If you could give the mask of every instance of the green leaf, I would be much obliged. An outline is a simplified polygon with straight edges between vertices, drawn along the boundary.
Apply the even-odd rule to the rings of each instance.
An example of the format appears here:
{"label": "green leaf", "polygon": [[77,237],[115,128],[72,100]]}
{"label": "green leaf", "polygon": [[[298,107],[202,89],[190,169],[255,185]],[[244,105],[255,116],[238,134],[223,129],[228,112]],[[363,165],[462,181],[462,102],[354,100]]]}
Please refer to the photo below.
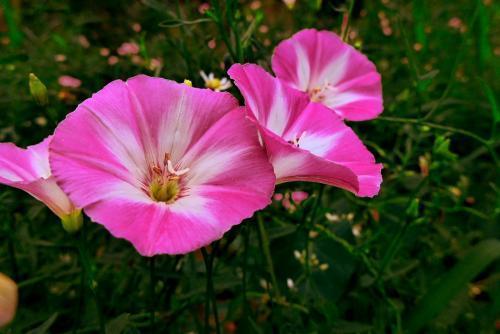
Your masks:
{"label": "green leaf", "polygon": [[58,313],[56,312],[48,319],[42,324],[38,327],[34,329],[29,331],[27,334],[42,334],[46,333],[58,317]]}
{"label": "green leaf", "polygon": [[11,41],[13,46],[18,46],[22,43],[23,37],[20,29],[20,25],[17,19],[19,17],[19,13],[16,13],[12,7],[9,0],[0,0],[0,4],[3,9],[4,15],[8,30],[9,37]]}
{"label": "green leaf", "polygon": [[425,49],[427,45],[427,39],[425,31],[425,18],[428,16],[426,12],[426,4],[424,0],[413,0],[413,12],[414,26],[415,38],[418,43],[422,44],[423,48]]}
{"label": "green leaf", "polygon": [[416,333],[439,314],[449,303],[452,299],[466,287],[467,283],[473,279],[495,260],[500,257],[500,241],[494,239],[490,239],[482,242],[473,247],[456,266],[449,271],[433,286],[429,289],[411,314],[406,323],[406,328],[408,333]]}
{"label": "green leaf", "polygon": [[127,327],[130,321],[130,314],[128,313],[124,313],[113,319],[106,324],[106,334],[121,334]]}
{"label": "green leaf", "polygon": [[[329,265],[326,270],[322,270],[315,268],[312,274],[312,280],[318,294],[317,298],[326,300],[330,302],[336,302],[341,297],[348,285],[354,272],[357,263],[357,259],[344,244],[331,238],[325,233],[312,240],[314,246],[313,248],[320,263]],[[339,223],[334,232],[339,240],[347,239],[352,236],[351,231],[351,227],[349,223]]]}
{"label": "green leaf", "polygon": [[481,80],[482,87],[485,94],[491,106],[493,115],[493,119],[494,123],[499,123],[500,121],[500,109],[498,108],[498,104],[495,95],[494,91],[491,88],[485,81]]}

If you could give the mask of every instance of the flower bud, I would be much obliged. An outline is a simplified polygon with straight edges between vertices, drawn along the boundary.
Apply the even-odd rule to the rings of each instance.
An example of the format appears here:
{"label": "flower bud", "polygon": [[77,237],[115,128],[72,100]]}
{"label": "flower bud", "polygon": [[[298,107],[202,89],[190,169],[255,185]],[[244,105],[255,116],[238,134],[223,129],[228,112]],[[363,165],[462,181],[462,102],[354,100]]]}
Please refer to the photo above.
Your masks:
{"label": "flower bud", "polygon": [[12,321],[15,315],[17,307],[18,299],[18,289],[16,283],[8,277],[1,273],[0,274],[0,328],[6,325]]}
{"label": "flower bud", "polygon": [[62,217],[61,220],[63,228],[69,233],[74,233],[78,231],[81,227],[83,224],[83,217],[80,209],[76,210],[75,210],[69,214]]}
{"label": "flower bud", "polygon": [[35,74],[31,73],[29,75],[29,86],[30,92],[37,104],[42,105],[40,106],[44,106],[49,103],[48,102],[47,88],[46,87]]}

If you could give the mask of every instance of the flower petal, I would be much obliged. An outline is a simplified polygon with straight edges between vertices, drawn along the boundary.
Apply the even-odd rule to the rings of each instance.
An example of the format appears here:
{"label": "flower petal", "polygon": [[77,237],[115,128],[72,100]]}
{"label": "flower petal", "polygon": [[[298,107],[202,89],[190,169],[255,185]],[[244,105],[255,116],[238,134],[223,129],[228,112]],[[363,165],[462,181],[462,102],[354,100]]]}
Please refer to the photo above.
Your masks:
{"label": "flower petal", "polygon": [[348,190],[357,194],[359,188],[357,176],[348,168],[336,163],[317,156],[308,151],[295,146],[287,142],[282,138],[261,126],[260,129],[263,140],[265,144],[270,161],[272,163],[278,183],[297,181],[319,182]]}
{"label": "flower petal", "polygon": [[[245,98],[246,104],[259,128],[277,178],[278,182],[299,181],[300,180],[325,183],[352,191],[359,196],[373,196],[378,192],[381,181],[381,165],[376,164],[374,158],[349,127],[347,127],[339,117],[320,104],[309,102],[307,96],[293,89],[283,86],[278,79],[274,78],[257,65],[245,64],[247,65],[233,65],[229,72]],[[285,115],[288,117],[274,118],[276,122],[268,122],[271,113]],[[276,127],[282,131],[275,131]]]}
{"label": "flower petal", "polygon": [[[85,208],[87,214],[94,220],[104,225],[114,236],[124,238],[133,243],[140,254],[150,256],[157,254],[180,254],[189,252],[206,245],[222,237],[227,230],[249,217],[257,210],[265,207],[270,203],[275,181],[274,175],[265,153],[258,143],[256,131],[253,125],[245,119],[242,110],[235,110],[224,117],[211,128],[186,156],[182,163],[191,166],[186,182],[188,191],[179,199],[170,205],[154,202],[148,203],[120,197],[98,202]],[[233,152],[234,154],[224,154],[222,159],[218,153]]]}
{"label": "flower petal", "polygon": [[181,168],[191,168],[186,178],[187,187],[191,188],[203,185],[215,185],[229,189],[234,189],[239,193],[245,192],[259,196],[270,197],[273,190],[275,180],[272,167],[269,163],[264,149],[259,144],[257,130],[253,122],[246,118],[245,108],[237,108],[219,120],[187,153],[180,163]]}
{"label": "flower petal", "polygon": [[49,164],[48,149],[52,137],[50,136],[38,144],[30,146],[26,149],[20,148],[11,143],[0,143],[0,183],[26,191],[31,195],[45,204],[57,215],[61,217],[72,212],[75,208],[69,199],[56,183],[54,179],[51,175]]}
{"label": "flower petal", "polygon": [[282,135],[286,130],[299,116],[301,111],[306,108],[308,101],[307,97],[303,94],[285,85],[281,82],[273,77],[258,65],[252,64],[234,64],[228,71],[228,73],[244,96],[246,105],[254,114],[261,124],[271,131],[278,135]]}
{"label": "flower petal", "polygon": [[324,89],[323,93],[324,97],[321,102],[344,118],[355,121],[366,120],[376,118],[383,110],[381,78],[373,63],[365,56],[351,46],[345,43],[334,33],[327,31],[318,31],[314,29],[305,29],[295,34],[291,38],[281,42],[275,50],[272,60],[272,67],[277,77],[292,87],[305,92],[310,92],[317,89]]}
{"label": "flower petal", "polygon": [[103,199],[118,195],[129,196],[141,201],[150,201],[149,197],[142,190],[144,178],[148,174],[150,166],[161,164],[167,152],[175,165],[192,143],[197,141],[210,126],[222,116],[237,105],[237,101],[228,94],[193,88],[167,80],[139,75],[124,82],[120,80],[114,81],[85,101],[56,128],[55,139],[51,146],[51,165],[57,179],[79,206],[84,207]]}
{"label": "flower petal", "polygon": [[[259,145],[256,129],[240,109],[228,112],[236,106],[236,100],[227,94],[198,89],[160,79],[141,76],[122,82],[114,82],[85,102],[59,125],[51,145],[51,166],[60,185],[85,211],[95,221],[103,225],[115,236],[129,240],[142,255],[186,253],[220,238],[229,228],[268,204],[274,187],[275,178],[263,148]],[[187,170],[180,180],[181,191],[178,198],[172,203],[157,202],[149,197],[145,177],[148,167],[164,159],[165,153],[169,153],[176,171]]]}
{"label": "flower petal", "polygon": [[358,178],[358,188],[357,195],[371,197],[378,194],[382,180],[381,169],[382,171],[382,164],[377,164],[374,157],[368,150],[352,129],[345,124],[339,117],[332,113],[328,112],[324,106],[316,103],[310,103],[299,119],[294,124],[284,136],[290,138],[298,134],[302,134],[298,143],[301,148],[310,152],[317,156],[345,167],[349,168]]}
{"label": "flower petal", "polygon": [[143,135],[153,136],[156,140],[154,144],[162,160],[164,152],[170,153],[173,162],[177,162],[190,146],[194,143],[218,120],[229,111],[238,106],[238,101],[228,93],[214,92],[208,89],[199,89],[160,78],[153,78],[144,75],[140,75],[126,81],[130,89],[133,103],[144,112],[144,122],[140,124],[142,128],[149,128],[149,131],[143,131]]}

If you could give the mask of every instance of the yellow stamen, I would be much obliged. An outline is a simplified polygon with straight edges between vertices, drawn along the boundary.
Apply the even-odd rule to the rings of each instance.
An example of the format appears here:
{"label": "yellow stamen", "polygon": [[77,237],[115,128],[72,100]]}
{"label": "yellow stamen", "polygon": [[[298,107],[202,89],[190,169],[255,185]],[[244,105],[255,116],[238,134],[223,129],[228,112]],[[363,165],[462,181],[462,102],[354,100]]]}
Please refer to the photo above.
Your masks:
{"label": "yellow stamen", "polygon": [[213,90],[220,89],[221,87],[221,80],[217,78],[212,78],[214,79],[207,80],[205,83],[206,88],[213,89]]}
{"label": "yellow stamen", "polygon": [[178,177],[169,178],[165,180],[161,177],[157,176],[151,183],[149,188],[151,198],[159,202],[164,202],[169,204],[174,202],[179,194],[180,190],[178,179]]}

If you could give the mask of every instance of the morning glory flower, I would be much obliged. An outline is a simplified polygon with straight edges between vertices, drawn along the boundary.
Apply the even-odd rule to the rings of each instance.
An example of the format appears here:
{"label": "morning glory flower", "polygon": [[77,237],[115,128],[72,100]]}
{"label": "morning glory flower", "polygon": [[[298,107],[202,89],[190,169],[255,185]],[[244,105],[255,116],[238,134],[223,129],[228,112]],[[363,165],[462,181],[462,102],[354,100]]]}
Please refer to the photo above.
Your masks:
{"label": "morning glory flower", "polygon": [[81,226],[82,220],[79,209],[75,206],[64,192],[57,184],[51,172],[49,164],[49,145],[53,137],[49,136],[40,143],[23,149],[18,147],[12,143],[0,143],[0,183],[9,186],[23,190],[42,202],[62,220],[64,228],[72,233]]}
{"label": "morning glory flower", "polygon": [[371,197],[378,194],[382,180],[381,172],[382,165],[376,163],[374,158],[354,132],[335,114],[319,103],[311,102],[307,95],[288,86],[268,73],[256,64],[235,64],[229,69],[229,74],[244,97],[251,118],[258,124],[260,134],[279,183],[294,181],[306,181],[324,183],[348,190],[359,196]]}
{"label": "morning glory flower", "polygon": [[383,110],[382,88],[380,75],[377,71],[375,65],[363,54],[348,44],[343,42],[335,33],[327,31],[318,31],[314,29],[305,29],[297,33],[290,38],[281,42],[276,48],[272,60],[272,68],[277,78],[294,88],[307,93],[312,101],[323,104],[343,118],[353,121],[369,120],[377,117]]}
{"label": "morning glory flower", "polygon": [[140,75],[124,81],[115,80],[78,106],[57,128],[51,146],[50,163],[59,184],[74,202],[94,221],[102,225],[116,237],[130,241],[141,255],[148,256],[159,254],[179,254],[192,251],[220,238],[232,227],[270,203],[275,181],[273,171],[261,146],[253,123],[248,121],[236,100],[230,94],[195,88],[164,79]]}

